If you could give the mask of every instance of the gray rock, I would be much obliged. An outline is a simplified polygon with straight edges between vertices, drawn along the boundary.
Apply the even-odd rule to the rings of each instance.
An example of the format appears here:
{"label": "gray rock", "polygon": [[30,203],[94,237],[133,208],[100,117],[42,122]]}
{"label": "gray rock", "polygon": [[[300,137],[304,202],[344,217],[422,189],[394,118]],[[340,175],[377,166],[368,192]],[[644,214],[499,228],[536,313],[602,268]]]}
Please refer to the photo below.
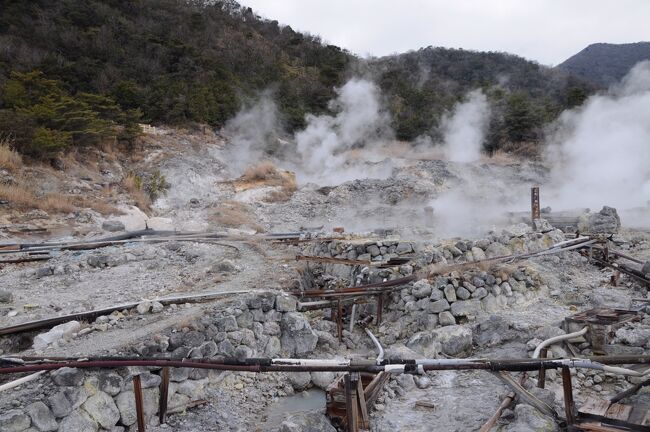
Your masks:
{"label": "gray rock", "polygon": [[458,299],[465,300],[469,299],[471,295],[471,294],[467,289],[463,287],[459,287],[456,291],[456,295]]}
{"label": "gray rock", "polygon": [[444,294],[447,301],[451,303],[456,301],[457,300],[456,295],[455,288],[452,284],[448,284],[444,289]]}
{"label": "gray rock", "polygon": [[109,372],[105,373],[101,373],[98,377],[98,388],[102,391],[112,396],[116,395],[120,392],[124,382],[123,378],[118,374],[114,372]]}
{"label": "gray rock", "polygon": [[329,385],[334,382],[337,376],[335,372],[311,372],[311,380],[315,386],[325,391]]}
{"label": "gray rock", "polygon": [[55,431],[58,429],[58,425],[54,416],[49,407],[42,402],[38,401],[26,406],[25,411],[31,419],[31,423],[39,430],[44,432],[47,431]]}
{"label": "gray rock", "polygon": [[366,248],[366,251],[373,257],[380,255],[380,250],[378,246],[374,244],[372,244]]}
{"label": "gray rock", "polygon": [[463,316],[465,317],[472,318],[478,315],[481,311],[481,304],[479,300],[466,300],[464,301],[457,301],[451,305],[451,312],[454,317],[459,317]]}
{"label": "gray rock", "polygon": [[[137,419],[133,391],[124,391],[115,397],[114,401],[120,413],[120,420],[123,425],[130,426],[134,424]],[[145,415],[148,418],[157,412],[159,400],[159,389],[143,389],[143,404]]]}
{"label": "gray rock", "polygon": [[151,311],[153,313],[159,313],[163,311],[164,309],[164,308],[163,304],[157,301],[153,301],[155,302],[152,302]]}
{"label": "gray rock", "polygon": [[235,348],[234,353],[234,357],[241,361],[245,359],[249,358],[253,356],[253,352],[251,348],[245,345],[240,345]]}
{"label": "gray rock", "polygon": [[276,357],[280,353],[282,348],[280,339],[276,336],[270,336],[264,348],[264,354],[269,357]]}
{"label": "gray rock", "polygon": [[472,298],[481,299],[487,296],[488,294],[487,290],[483,287],[479,287],[473,294],[472,292]]}
{"label": "gray rock", "polygon": [[426,298],[430,296],[432,292],[432,287],[425,278],[414,283],[412,291],[413,296],[418,299]]}
{"label": "gray rock", "polygon": [[47,266],[46,267],[42,267],[36,270],[35,274],[36,278],[41,278],[53,275],[55,270],[51,267]]}
{"label": "gray rock", "polygon": [[77,321],[70,321],[54,327],[47,332],[39,334],[34,338],[33,347],[35,350],[40,351],[63,338],[67,338],[78,332],[81,327],[80,323]]}
{"label": "gray rock", "polygon": [[0,413],[0,430],[4,432],[19,432],[23,431],[29,427],[31,423],[30,418],[20,410],[8,410],[8,411]]}
{"label": "gray rock", "polygon": [[152,307],[152,302],[147,300],[142,302],[138,304],[136,309],[137,309],[138,314],[142,314],[141,315],[149,313]]}
{"label": "gray rock", "polygon": [[398,383],[404,390],[409,391],[415,389],[416,385],[414,380],[413,375],[404,373],[399,375],[398,374],[397,381]]}
{"label": "gray rock", "polygon": [[456,321],[453,315],[448,311],[442,311],[438,316],[439,322],[441,326],[455,325]]}
{"label": "gray rock", "polygon": [[303,412],[290,415],[281,425],[278,432],[336,432],[336,430],[322,412],[318,411],[314,411],[310,412]]}
{"label": "gray rock", "polygon": [[11,292],[3,290],[0,290],[0,303],[11,303],[13,300],[13,295]]}
{"label": "gray rock", "polygon": [[295,297],[280,295],[276,296],[275,305],[276,310],[280,312],[292,312],[296,311],[297,307],[297,301]]}
{"label": "gray rock", "polygon": [[425,389],[430,387],[432,383],[430,379],[425,375],[421,376],[415,376],[414,379],[416,385],[418,389]]}
{"label": "gray rock", "polygon": [[505,430],[508,432],[554,432],[558,430],[557,426],[553,419],[545,416],[530,405],[520,403],[515,406],[515,421],[509,424]]}
{"label": "gray rock", "polygon": [[511,254],[513,252],[509,248],[498,242],[494,242],[489,245],[486,251],[487,257],[491,258],[499,256],[506,256]]}
{"label": "gray rock", "polygon": [[487,258],[485,253],[481,248],[477,247],[472,247],[471,250],[472,255],[475,261],[478,261],[483,260]]}
{"label": "gray rock", "polygon": [[78,386],[82,385],[84,380],[85,374],[83,370],[75,368],[64,367],[55,371],[51,373],[51,377],[55,384],[62,386]]}
{"label": "gray rock", "polygon": [[90,416],[95,421],[100,424],[103,428],[107,429],[117,424],[120,417],[120,413],[111,396],[99,390],[96,394],[88,398],[82,407]]}
{"label": "gray rock", "polygon": [[248,329],[252,327],[253,321],[253,314],[248,310],[246,310],[236,318],[236,323],[237,321],[238,328],[244,329]]}
{"label": "gray rock", "polygon": [[102,229],[106,231],[113,232],[125,231],[125,226],[121,221],[115,220],[106,220],[108,221],[104,221],[102,225]]}
{"label": "gray rock", "polygon": [[90,418],[90,416],[84,411],[76,410],[62,420],[59,426],[58,432],[94,432],[98,431],[98,426],[96,422]]}
{"label": "gray rock", "polygon": [[288,375],[289,381],[294,389],[294,390],[298,391],[302,391],[306,389],[310,386],[311,382],[311,374],[308,372],[297,372],[295,373],[289,373]]}
{"label": "gray rock", "polygon": [[216,323],[217,327],[220,331],[229,332],[234,331],[238,329],[238,325],[236,320],[233,316],[230,316],[219,319]]}
{"label": "gray rock", "polygon": [[473,343],[480,347],[488,347],[497,345],[515,338],[516,334],[510,327],[509,323],[502,316],[496,315],[492,315],[473,326]]}
{"label": "gray rock", "polygon": [[646,275],[650,275],[650,261],[647,261],[643,266],[641,271]]}
{"label": "gray rock", "polygon": [[282,349],[291,356],[307,354],[313,351],[317,344],[318,340],[317,335],[313,332],[309,323],[303,314],[296,312],[288,312],[283,315],[281,322],[282,335],[281,340]]}
{"label": "gray rock", "polygon": [[108,266],[108,264],[110,257],[107,255],[102,254],[98,255],[94,255],[90,256],[87,260],[87,264],[91,267],[98,268],[100,268]]}
{"label": "gray rock", "polygon": [[440,313],[442,312],[450,309],[450,305],[448,301],[444,299],[433,302],[431,302],[429,306],[429,312],[434,313]]}
{"label": "gray rock", "polygon": [[444,353],[448,355],[455,356],[462,353],[470,353],[472,346],[472,331],[467,327],[459,325],[450,325],[433,330],[431,333],[435,341],[440,344],[441,350]]}
{"label": "gray rock", "polygon": [[444,296],[442,291],[441,290],[436,288],[432,288],[432,293],[431,291],[430,299],[433,301],[437,301],[443,299]]}
{"label": "gray rock", "polygon": [[410,338],[406,344],[407,348],[419,354],[428,358],[436,358],[441,349],[439,343],[435,340],[430,331],[422,331],[417,333],[416,333]]}
{"label": "gray rock", "polygon": [[71,413],[73,409],[72,404],[63,391],[60,391],[48,397],[48,402],[55,417],[59,418],[64,417]]}
{"label": "gray rock", "polygon": [[397,246],[395,250],[396,253],[401,255],[402,254],[411,253],[413,250],[412,246],[410,243],[406,243],[400,242]]}
{"label": "gray rock", "polygon": [[589,213],[581,215],[578,224],[578,231],[593,234],[617,233],[621,226],[620,219],[615,208],[604,206],[599,213]]}

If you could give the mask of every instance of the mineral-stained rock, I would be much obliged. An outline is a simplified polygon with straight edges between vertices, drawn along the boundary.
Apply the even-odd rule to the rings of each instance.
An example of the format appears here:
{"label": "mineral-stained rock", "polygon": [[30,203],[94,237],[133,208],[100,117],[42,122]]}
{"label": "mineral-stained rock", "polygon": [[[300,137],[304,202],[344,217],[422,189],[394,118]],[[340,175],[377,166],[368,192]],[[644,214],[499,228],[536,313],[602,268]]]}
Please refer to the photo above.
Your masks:
{"label": "mineral-stained rock", "polygon": [[472,346],[472,332],[469,328],[459,325],[452,325],[434,329],[431,333],[435,341],[439,343],[443,353],[454,356],[462,353],[466,353],[470,351]]}
{"label": "mineral-stained rock", "polygon": [[59,426],[58,432],[95,432],[98,430],[98,426],[96,422],[90,418],[88,414],[81,410],[76,410],[62,420]]}
{"label": "mineral-stained rock", "polygon": [[282,335],[281,339],[282,349],[292,356],[307,354],[314,350],[318,341],[318,336],[313,332],[309,323],[303,314],[296,312],[288,312],[283,315],[281,322]]}
{"label": "mineral-stained rock", "polygon": [[336,429],[331,424],[324,414],[318,411],[311,412],[303,412],[290,415],[280,426],[279,432],[336,432]]}
{"label": "mineral-stained rock", "polygon": [[110,428],[116,424],[120,417],[120,413],[111,396],[99,390],[97,393],[86,400],[82,407],[90,416],[94,420],[106,429]]}
{"label": "mineral-stained rock", "polygon": [[57,370],[50,375],[55,384],[62,386],[79,386],[83,383],[85,375],[84,371],[80,369],[74,368],[65,367]]}
{"label": "mineral-stained rock", "polygon": [[462,316],[469,317],[474,317],[478,315],[481,311],[481,304],[479,300],[467,300],[463,301],[459,301],[455,302],[451,305],[451,312],[453,316],[458,317]]}
{"label": "mineral-stained rock", "polygon": [[25,414],[19,410],[8,410],[8,411],[0,413],[0,430],[10,432],[19,432],[24,430],[29,427],[31,422],[29,417]]}
{"label": "mineral-stained rock", "polygon": [[55,431],[58,429],[58,425],[54,416],[50,408],[41,401],[37,401],[29,405],[25,408],[25,412],[30,416],[32,425],[36,427],[40,431],[46,432],[47,431]]}

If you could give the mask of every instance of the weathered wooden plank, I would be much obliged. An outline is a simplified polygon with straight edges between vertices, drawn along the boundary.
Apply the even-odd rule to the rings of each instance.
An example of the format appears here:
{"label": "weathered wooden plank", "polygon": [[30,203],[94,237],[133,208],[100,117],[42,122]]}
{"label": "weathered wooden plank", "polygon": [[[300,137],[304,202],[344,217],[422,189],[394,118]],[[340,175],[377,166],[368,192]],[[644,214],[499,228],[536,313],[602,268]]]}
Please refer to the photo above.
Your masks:
{"label": "weathered wooden plank", "polygon": [[628,405],[620,404],[612,404],[609,408],[606,413],[606,417],[619,420],[626,421],[629,417],[632,410],[632,406]]}
{"label": "weathered wooden plank", "polygon": [[604,416],[610,406],[610,401],[594,398],[588,398],[584,404],[583,404],[579,410],[579,412],[589,414]]}

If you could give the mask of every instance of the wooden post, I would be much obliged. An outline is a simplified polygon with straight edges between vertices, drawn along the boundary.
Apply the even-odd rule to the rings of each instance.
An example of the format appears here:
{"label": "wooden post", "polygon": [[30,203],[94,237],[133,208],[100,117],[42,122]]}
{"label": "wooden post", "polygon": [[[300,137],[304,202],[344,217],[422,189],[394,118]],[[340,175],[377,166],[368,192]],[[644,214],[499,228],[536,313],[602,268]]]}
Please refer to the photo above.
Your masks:
{"label": "wooden post", "polygon": [[170,375],[170,367],[163,367],[161,374],[160,394],[159,407],[159,420],[161,424],[165,424],[168,404],[168,394]]}
{"label": "wooden post", "polygon": [[[538,382],[537,387],[540,388],[544,389],[545,387],[545,370],[544,366],[540,366],[538,377]],[[547,357],[547,353],[548,349],[543,347],[540,351],[540,358],[542,359],[546,359]]]}
{"label": "wooden post", "polygon": [[343,319],[342,314],[343,316],[343,311],[342,304],[340,299],[338,299],[337,304],[337,333],[339,342],[342,342],[342,331]]}
{"label": "wooden post", "polygon": [[143,403],[143,396],[141,384],[141,379],[139,375],[135,375],[133,378],[133,383],[135,400],[137,420],[138,430],[140,432],[145,432],[145,421]]}
{"label": "wooden post", "polygon": [[541,215],[540,206],[539,187],[531,187],[531,208],[532,220],[533,224],[536,219],[540,219]]}
{"label": "wooden post", "polygon": [[562,377],[564,398],[565,410],[568,426],[575,424],[575,416],[573,396],[572,390],[571,373],[569,367],[563,365],[562,370]]}
{"label": "wooden post", "polygon": [[359,405],[360,410],[358,411],[361,413],[360,424],[361,428],[369,430],[370,426],[367,403],[366,403],[363,385],[361,378],[357,379],[357,398]]}
{"label": "wooden post", "polygon": [[345,382],[346,409],[347,421],[347,432],[359,432],[358,417],[358,407],[357,386],[357,382],[359,379],[359,374],[355,372],[351,372],[346,374],[344,378]]}
{"label": "wooden post", "polygon": [[380,325],[382,320],[383,304],[383,294],[379,294],[377,300],[377,312],[376,325],[378,326]]}

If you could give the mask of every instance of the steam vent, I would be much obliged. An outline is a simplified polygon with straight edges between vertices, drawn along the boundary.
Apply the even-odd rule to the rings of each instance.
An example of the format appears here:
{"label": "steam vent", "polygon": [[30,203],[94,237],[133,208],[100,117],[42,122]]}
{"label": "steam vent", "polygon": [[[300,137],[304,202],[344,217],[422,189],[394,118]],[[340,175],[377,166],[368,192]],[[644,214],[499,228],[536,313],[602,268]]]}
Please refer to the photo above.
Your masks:
{"label": "steam vent", "polygon": [[636,27],[647,29],[650,3],[634,0],[635,7],[617,8],[590,1],[588,13],[565,4],[483,1],[468,8],[456,2],[377,1],[361,12],[358,2],[275,2],[220,0],[52,1],[0,1],[0,432],[466,432],[650,432],[650,42],[597,43],[562,62],[585,41],[638,39]]}

